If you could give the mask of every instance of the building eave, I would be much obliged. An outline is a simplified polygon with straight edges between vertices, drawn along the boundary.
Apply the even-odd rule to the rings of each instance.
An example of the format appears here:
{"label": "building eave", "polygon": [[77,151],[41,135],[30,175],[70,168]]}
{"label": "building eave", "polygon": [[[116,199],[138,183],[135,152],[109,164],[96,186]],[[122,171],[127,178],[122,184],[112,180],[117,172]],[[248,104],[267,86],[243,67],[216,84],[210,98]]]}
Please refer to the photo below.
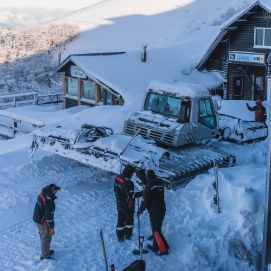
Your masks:
{"label": "building eave", "polygon": [[213,52],[214,50],[221,41],[229,31],[232,31],[232,28],[231,28],[234,23],[239,21],[240,22],[242,21],[242,17],[250,12],[250,10],[251,10],[257,6],[258,6],[265,10],[269,13],[271,14],[271,11],[266,7],[259,1],[256,1],[256,2],[232,19],[232,20],[222,27],[220,32],[216,39],[215,39],[202,58],[196,67],[198,70],[202,70],[208,59]]}

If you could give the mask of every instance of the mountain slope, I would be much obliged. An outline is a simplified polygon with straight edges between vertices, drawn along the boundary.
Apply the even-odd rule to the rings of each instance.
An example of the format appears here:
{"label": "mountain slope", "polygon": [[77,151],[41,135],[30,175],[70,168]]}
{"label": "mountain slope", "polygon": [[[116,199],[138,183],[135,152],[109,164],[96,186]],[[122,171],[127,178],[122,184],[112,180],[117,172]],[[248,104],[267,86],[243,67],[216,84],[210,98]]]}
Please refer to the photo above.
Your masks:
{"label": "mountain slope", "polygon": [[[226,1],[208,0],[173,0],[169,1],[155,0],[107,0],[81,10],[63,18],[56,22],[62,22],[78,24],[82,30],[81,36],[69,47],[67,54],[74,53],[80,53],[110,51],[137,50],[141,49],[142,44],[147,44],[149,48],[165,47],[189,41],[193,44],[193,40],[198,35],[202,36],[203,45],[208,41],[210,43],[220,30],[221,24],[242,10],[246,8],[254,2],[253,0],[230,0]],[[265,0],[264,4],[269,2]]]}

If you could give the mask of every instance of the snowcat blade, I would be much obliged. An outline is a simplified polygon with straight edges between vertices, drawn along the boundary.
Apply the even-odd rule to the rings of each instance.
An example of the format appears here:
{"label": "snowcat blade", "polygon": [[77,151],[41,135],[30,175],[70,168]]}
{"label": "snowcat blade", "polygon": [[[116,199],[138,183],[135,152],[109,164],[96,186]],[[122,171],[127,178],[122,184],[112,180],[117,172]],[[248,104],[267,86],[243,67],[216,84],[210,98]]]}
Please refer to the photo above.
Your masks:
{"label": "snowcat blade", "polygon": [[243,144],[257,142],[266,139],[268,135],[268,128],[265,122],[247,121],[229,115],[223,114],[219,114],[220,136],[222,140],[240,144]]}

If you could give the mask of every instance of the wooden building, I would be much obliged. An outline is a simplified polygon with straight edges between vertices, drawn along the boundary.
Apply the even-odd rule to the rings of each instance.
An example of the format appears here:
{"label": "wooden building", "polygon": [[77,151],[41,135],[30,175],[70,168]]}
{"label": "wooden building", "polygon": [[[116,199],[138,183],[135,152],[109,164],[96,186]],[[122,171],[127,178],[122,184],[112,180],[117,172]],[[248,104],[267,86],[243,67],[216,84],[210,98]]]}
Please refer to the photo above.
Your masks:
{"label": "wooden building", "polygon": [[259,99],[266,100],[270,100],[271,92],[271,11],[258,1],[235,17],[232,21],[225,25],[197,66],[198,70],[219,71],[225,79],[226,83],[215,91],[226,99],[237,99],[254,100]]}
{"label": "wooden building", "polygon": [[64,60],[56,69],[56,72],[63,74],[63,97],[64,107],[67,108],[74,106],[81,105],[87,105],[91,106],[100,105],[122,105],[124,101],[122,96],[110,87],[89,72],[89,70],[84,67],[78,59],[87,58],[91,56],[105,56],[122,54],[125,52],[117,52],[115,53],[105,53],[89,54],[71,55]]}
{"label": "wooden building", "polygon": [[147,87],[151,81],[160,79],[167,80],[176,80],[189,83],[202,84],[208,88],[214,88],[222,84],[226,80],[217,72],[199,72],[196,69],[192,75],[185,75],[180,72],[180,64],[173,55],[172,48],[164,48],[162,54],[159,49],[150,50],[148,53],[149,58],[146,56],[147,52],[137,51],[106,53],[74,54],[69,56],[56,68],[56,72],[63,74],[63,95],[65,108],[80,105],[87,105],[91,106],[100,105],[113,105],[132,104],[139,108],[144,97]]}

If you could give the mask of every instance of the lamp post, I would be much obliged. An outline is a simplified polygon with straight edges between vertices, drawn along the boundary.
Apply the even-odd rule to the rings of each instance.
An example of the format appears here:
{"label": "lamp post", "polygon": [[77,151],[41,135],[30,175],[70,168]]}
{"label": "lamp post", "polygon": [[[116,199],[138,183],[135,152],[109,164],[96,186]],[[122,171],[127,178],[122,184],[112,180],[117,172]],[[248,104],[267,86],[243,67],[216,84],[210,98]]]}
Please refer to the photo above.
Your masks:
{"label": "lamp post", "polygon": [[264,224],[263,237],[262,260],[261,271],[271,271],[271,175],[270,177],[271,171],[271,134],[270,136],[271,128],[271,117],[270,112],[271,114],[271,92],[270,94],[271,88],[271,53],[270,53],[267,60],[267,99],[269,103],[268,126],[268,144],[267,163],[266,184],[265,203]]}

